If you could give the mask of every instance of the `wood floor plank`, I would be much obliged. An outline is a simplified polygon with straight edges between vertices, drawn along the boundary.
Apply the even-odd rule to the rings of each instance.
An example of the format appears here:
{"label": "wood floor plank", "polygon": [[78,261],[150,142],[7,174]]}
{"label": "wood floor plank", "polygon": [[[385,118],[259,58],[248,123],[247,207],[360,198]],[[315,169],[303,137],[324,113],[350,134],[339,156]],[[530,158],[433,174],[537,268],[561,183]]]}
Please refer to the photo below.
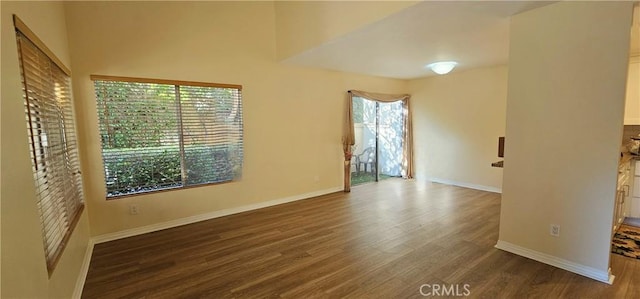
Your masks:
{"label": "wood floor plank", "polygon": [[640,298],[640,261],[612,255],[612,267],[617,281],[611,286],[494,248],[498,237],[500,202],[499,194],[433,183],[399,180],[388,180],[383,182],[353,187],[351,193],[337,193],[228,216],[96,245],[83,291],[83,298],[382,298],[425,298],[419,293],[422,285],[470,285],[471,297],[482,298]]}

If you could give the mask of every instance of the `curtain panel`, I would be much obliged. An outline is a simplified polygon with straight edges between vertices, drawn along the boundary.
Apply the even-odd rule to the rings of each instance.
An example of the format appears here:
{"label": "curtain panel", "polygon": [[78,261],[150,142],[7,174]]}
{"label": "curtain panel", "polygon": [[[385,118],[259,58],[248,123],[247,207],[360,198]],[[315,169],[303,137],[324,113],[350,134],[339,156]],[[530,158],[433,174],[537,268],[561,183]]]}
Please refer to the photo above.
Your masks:
{"label": "curtain panel", "polygon": [[413,178],[413,145],[412,122],[410,103],[410,95],[406,94],[384,94],[368,92],[356,90],[349,90],[347,98],[345,118],[344,122],[343,149],[345,161],[344,160],[345,167],[344,192],[350,192],[350,177],[351,159],[353,154],[352,147],[355,143],[355,132],[353,118],[353,97],[359,97],[374,101],[385,103],[402,101],[403,108],[405,115],[403,122],[403,147],[402,168],[403,178]]}

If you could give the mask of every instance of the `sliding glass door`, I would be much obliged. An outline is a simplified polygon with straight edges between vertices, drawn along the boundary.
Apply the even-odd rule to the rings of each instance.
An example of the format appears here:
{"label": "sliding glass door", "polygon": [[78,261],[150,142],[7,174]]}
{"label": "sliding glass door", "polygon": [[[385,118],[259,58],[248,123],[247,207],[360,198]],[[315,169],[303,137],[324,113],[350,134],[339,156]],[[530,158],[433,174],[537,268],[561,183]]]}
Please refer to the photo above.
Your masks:
{"label": "sliding glass door", "polygon": [[381,178],[394,177],[401,177],[402,173],[403,143],[403,135],[404,111],[401,101],[389,103],[378,103],[378,134],[379,170],[379,175]]}
{"label": "sliding glass door", "polygon": [[356,185],[368,182],[373,182],[392,177],[400,177],[402,169],[404,108],[401,101],[386,103],[368,100],[361,97],[352,97],[355,144],[352,151],[353,155],[351,163],[351,184]]}

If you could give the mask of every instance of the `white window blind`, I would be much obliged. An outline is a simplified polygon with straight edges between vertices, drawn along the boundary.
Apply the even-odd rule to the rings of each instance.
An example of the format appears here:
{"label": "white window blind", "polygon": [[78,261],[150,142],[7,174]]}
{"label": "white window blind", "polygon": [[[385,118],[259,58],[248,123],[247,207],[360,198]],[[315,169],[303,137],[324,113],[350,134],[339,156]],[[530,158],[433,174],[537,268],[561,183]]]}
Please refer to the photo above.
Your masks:
{"label": "white window blind", "polygon": [[101,135],[107,197],[114,197],[198,185],[231,181],[241,176],[243,157],[243,140],[241,86],[235,85],[116,77],[92,76],[96,93],[99,127]]}
{"label": "white window blind", "polygon": [[47,265],[50,274],[53,269],[83,209],[83,199],[76,138],[72,109],[70,78],[47,54],[21,32],[25,31],[30,32],[21,22],[17,21],[17,38],[29,139],[37,196],[37,206],[40,214]]}

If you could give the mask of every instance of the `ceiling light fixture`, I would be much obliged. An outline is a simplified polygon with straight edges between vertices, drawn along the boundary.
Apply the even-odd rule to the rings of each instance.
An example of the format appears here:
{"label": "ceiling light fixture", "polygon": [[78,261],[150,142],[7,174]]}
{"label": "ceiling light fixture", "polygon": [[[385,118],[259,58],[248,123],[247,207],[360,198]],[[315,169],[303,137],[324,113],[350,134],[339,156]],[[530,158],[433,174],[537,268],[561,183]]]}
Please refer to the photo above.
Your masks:
{"label": "ceiling light fixture", "polygon": [[442,75],[446,74],[452,71],[453,69],[458,63],[454,61],[440,61],[442,62],[438,62],[432,63],[426,66],[426,67],[430,69],[437,74]]}

